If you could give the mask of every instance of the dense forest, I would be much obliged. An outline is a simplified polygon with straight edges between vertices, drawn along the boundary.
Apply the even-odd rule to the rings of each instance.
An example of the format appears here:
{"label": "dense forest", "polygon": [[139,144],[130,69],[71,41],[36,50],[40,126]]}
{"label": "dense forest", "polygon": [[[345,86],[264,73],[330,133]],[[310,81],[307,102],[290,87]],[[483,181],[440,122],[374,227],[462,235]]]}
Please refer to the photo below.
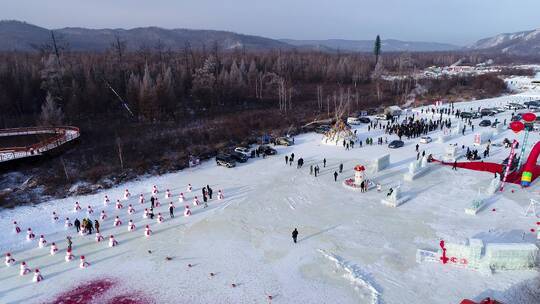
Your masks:
{"label": "dense forest", "polygon": [[[258,135],[272,133],[276,135],[297,130],[303,124],[318,118],[332,117],[336,104],[345,102],[349,113],[371,109],[375,110],[387,104],[402,104],[412,100],[418,104],[436,100],[494,96],[506,90],[503,81],[494,74],[471,77],[420,79],[411,76],[426,67],[449,65],[459,60],[472,64],[482,63],[494,55],[455,53],[402,53],[382,54],[377,61],[372,54],[281,51],[251,52],[243,50],[223,51],[215,47],[194,50],[187,44],[183,50],[173,51],[157,47],[128,52],[124,42],[118,40],[107,52],[95,53],[71,52],[54,44],[31,53],[13,52],[0,53],[0,127],[66,124],[81,127],[81,142],[60,159],[51,159],[40,165],[19,169],[39,180],[35,184],[45,185],[45,194],[64,195],[71,185],[79,181],[98,183],[102,187],[145,173],[162,173],[186,167],[188,155],[208,157],[229,146],[255,140]],[[494,59],[499,63],[510,62],[510,58],[500,56]]]}

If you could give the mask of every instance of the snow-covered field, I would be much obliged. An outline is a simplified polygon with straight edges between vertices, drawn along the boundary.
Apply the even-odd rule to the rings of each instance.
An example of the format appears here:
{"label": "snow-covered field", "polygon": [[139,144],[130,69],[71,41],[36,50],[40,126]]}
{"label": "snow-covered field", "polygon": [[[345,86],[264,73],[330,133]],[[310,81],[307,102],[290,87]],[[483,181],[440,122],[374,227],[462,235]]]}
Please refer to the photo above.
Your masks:
{"label": "snow-covered field", "polygon": [[[481,189],[485,189],[493,178],[492,174],[440,166],[413,182],[403,182],[403,176],[412,160],[416,160],[415,146],[420,139],[405,140],[404,148],[389,149],[384,144],[346,150],[342,147],[321,144],[321,135],[312,133],[297,136],[293,147],[278,147],[278,156],[253,159],[232,169],[217,167],[213,161],[177,173],[143,178],[97,194],[45,202],[32,207],[22,207],[0,211],[0,253],[11,252],[17,261],[26,261],[30,268],[39,267],[44,277],[41,283],[32,283],[31,275],[19,276],[19,265],[0,267],[0,303],[48,303],[60,293],[98,278],[112,278],[121,284],[116,292],[136,292],[157,303],[324,303],[457,303],[464,298],[480,299],[489,295],[503,300],[511,286],[538,275],[536,271],[518,271],[500,272],[491,275],[438,263],[416,263],[415,256],[417,248],[437,250],[440,239],[455,240],[476,237],[488,242],[534,242],[536,235],[528,231],[536,225],[537,218],[523,216],[530,198],[538,197],[538,182],[526,190],[511,184],[475,217],[464,212]],[[391,153],[390,167],[369,177],[382,185],[383,191],[370,190],[366,193],[351,191],[342,186],[342,181],[352,176],[354,165],[365,164],[385,153]],[[65,230],[63,218],[86,218],[86,205],[93,205],[95,219],[103,209],[109,217],[100,224],[104,237],[113,233],[120,246],[109,248],[106,242],[96,243],[94,235],[84,236],[76,235],[73,228]],[[421,144],[420,149],[439,158],[448,144],[472,146],[474,135],[468,127],[465,136],[457,136],[446,143]],[[150,191],[155,183],[160,190],[159,196],[162,206],[156,209],[166,217],[164,224],[142,217],[142,209],[149,206]],[[201,187],[209,184],[215,191],[208,208],[194,207],[192,217],[183,217],[183,205],[191,203],[194,195],[201,197]],[[457,108],[465,109],[505,104],[510,101],[525,100],[539,96],[523,94],[457,104]],[[413,198],[397,208],[386,207],[380,203],[387,190],[400,184],[404,194]],[[55,241],[61,251],[55,256],[49,256],[49,248],[37,248],[37,241],[25,241],[25,231],[30,226],[37,235],[44,234],[49,244]],[[91,267],[80,269],[77,261],[64,262],[66,234],[73,235],[74,256],[85,255]],[[303,169],[285,165],[284,156],[293,152],[306,161]],[[163,199],[165,189],[171,189],[177,216],[172,220],[168,214],[168,200]],[[121,211],[114,208],[114,201],[122,196],[126,187],[133,195]],[[381,130],[368,131],[364,124],[357,131],[362,142],[368,137],[385,136]],[[502,147],[492,147],[490,161],[499,162],[510,153]],[[494,143],[518,137],[508,130],[495,136]],[[309,174],[309,165],[321,166],[321,173],[318,178]],[[333,175],[340,163],[344,163],[344,172],[335,183]],[[300,231],[299,242],[293,245],[291,233],[295,227]],[[142,231],[148,223],[155,234],[145,239]],[[23,231],[19,234],[13,233],[12,220],[17,220]],[[131,217],[137,227],[136,231],[128,232],[126,223]],[[121,227],[113,227],[112,220],[118,214],[124,223]],[[78,213],[73,211],[74,201],[79,201],[84,210]],[[61,216],[60,223],[53,223],[51,219],[53,210]],[[132,203],[137,213],[129,217],[126,205]],[[508,111],[497,115],[499,121],[511,118]],[[103,198],[107,194],[113,204],[104,208]],[[185,193],[187,203],[178,203],[179,192]],[[224,190],[225,200],[216,199],[218,189]],[[137,200],[142,192],[147,201],[143,207]],[[535,131],[529,139],[533,144],[540,139]],[[186,193],[188,183],[193,184],[193,192]],[[479,128],[477,118],[474,131],[493,128]],[[436,140],[439,131],[428,134]],[[323,158],[327,159],[327,167],[322,166]]]}

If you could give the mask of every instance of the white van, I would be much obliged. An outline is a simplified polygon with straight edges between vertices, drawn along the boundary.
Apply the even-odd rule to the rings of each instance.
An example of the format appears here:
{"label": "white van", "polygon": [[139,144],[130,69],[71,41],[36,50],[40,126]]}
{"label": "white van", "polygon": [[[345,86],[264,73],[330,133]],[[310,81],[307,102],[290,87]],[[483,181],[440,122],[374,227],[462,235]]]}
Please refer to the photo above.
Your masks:
{"label": "white van", "polygon": [[357,117],[348,117],[347,119],[347,123],[350,125],[360,125],[361,123],[360,119]]}

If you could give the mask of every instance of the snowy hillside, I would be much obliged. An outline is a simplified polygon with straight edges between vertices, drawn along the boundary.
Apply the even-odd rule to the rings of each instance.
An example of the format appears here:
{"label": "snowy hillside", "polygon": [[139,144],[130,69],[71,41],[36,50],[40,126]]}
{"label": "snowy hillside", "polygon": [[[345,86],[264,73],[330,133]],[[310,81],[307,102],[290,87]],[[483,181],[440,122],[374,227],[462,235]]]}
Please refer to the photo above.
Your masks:
{"label": "snowy hillside", "polygon": [[479,50],[486,49],[516,55],[536,55],[540,54],[540,29],[533,30],[513,33],[506,33],[483,39],[478,41],[469,47],[470,49]]}
{"label": "snowy hillside", "polygon": [[[219,167],[212,161],[177,173],[143,178],[97,194],[56,200],[0,212],[1,253],[10,252],[18,264],[0,267],[0,303],[79,303],[71,290],[96,290],[92,303],[434,303],[458,303],[462,298],[480,299],[491,295],[504,300],[510,287],[538,275],[535,271],[498,271],[493,274],[437,263],[416,263],[416,249],[438,250],[440,240],[461,240],[473,237],[492,243],[535,242],[536,234],[529,231],[536,226],[536,218],[523,216],[530,198],[538,197],[538,182],[525,189],[511,183],[474,217],[463,212],[493,180],[493,174],[433,164],[431,171],[413,182],[404,181],[403,175],[417,158],[415,147],[419,139],[404,139],[404,147],[390,150],[386,144],[365,146],[366,138],[383,136],[389,142],[397,138],[377,128],[369,130],[365,124],[355,128],[364,145],[347,151],[344,147],[321,144],[321,135],[313,133],[296,136],[294,146],[277,148],[279,155],[252,159],[231,169]],[[86,209],[89,204],[95,212],[89,218],[99,220],[105,241],[96,243],[95,235],[77,235],[73,228],[64,228],[64,220],[87,217]],[[382,185],[382,192],[372,189],[365,193],[346,189],[341,182],[353,175],[353,167],[359,164],[368,166],[368,178]],[[420,150],[440,159],[450,143],[473,148],[474,134],[468,127],[464,136],[456,135],[447,142],[420,144]],[[537,99],[540,95],[523,94],[456,104],[456,108],[467,110]],[[505,127],[495,138],[488,161],[499,162],[508,156],[510,150],[498,145],[505,138],[522,140]],[[164,222],[143,218],[143,209],[148,207],[153,184],[159,188],[158,197],[162,205],[154,210],[164,215]],[[410,200],[395,209],[381,204],[387,192],[399,185]],[[208,185],[215,190],[207,208],[193,205],[194,195],[201,199],[201,188]],[[39,268],[45,279],[33,284],[31,274],[19,276],[19,264],[24,260],[31,269]],[[372,160],[386,153],[390,154],[390,167],[376,173],[371,170]],[[42,233],[49,243],[45,248],[38,248],[38,241],[25,241],[26,231],[30,226],[39,239]],[[75,261],[65,262],[66,235],[72,235]],[[306,162],[302,168],[285,164],[284,156],[293,153]],[[116,210],[114,202],[123,197],[126,188],[133,196]],[[438,119],[437,115],[414,109],[415,115],[429,119]],[[319,165],[322,169],[318,178],[309,173],[309,165]],[[120,244],[110,249],[106,240],[112,234]],[[292,242],[291,232],[296,227],[300,232],[297,245]],[[85,255],[89,267],[80,269],[78,258]],[[511,111],[496,115],[498,121],[509,120]],[[333,175],[341,163],[345,167],[335,183]],[[51,241],[60,249],[57,255],[49,255]],[[190,217],[183,216],[184,205],[189,205],[193,213]],[[169,216],[169,201],[176,206],[174,219]],[[148,224],[153,233],[149,238],[144,236],[144,226]],[[137,230],[129,232],[127,225],[129,219],[133,220]],[[112,226],[115,215],[123,221],[121,227]],[[13,232],[13,220],[23,230],[19,235]],[[476,132],[493,129],[478,126],[479,120],[474,121]],[[533,132],[529,141],[534,143],[540,139],[538,132]],[[131,302],[115,300],[126,295],[136,299]],[[444,131],[434,131],[429,134],[435,140]],[[73,211],[75,201],[80,203],[83,211]],[[103,209],[109,217],[101,222],[99,215]],[[57,223],[52,220],[53,210],[61,217]],[[165,199],[165,189],[170,189],[173,198]],[[216,199],[218,189],[223,191],[224,200]],[[136,212],[129,216],[127,208],[131,203]],[[112,200],[107,207],[103,202],[105,194]],[[455,126],[459,119],[445,115]],[[140,193],[147,199],[142,205],[138,199]],[[180,193],[184,194],[186,202],[179,202]],[[193,192],[186,192],[188,184],[193,185]]]}

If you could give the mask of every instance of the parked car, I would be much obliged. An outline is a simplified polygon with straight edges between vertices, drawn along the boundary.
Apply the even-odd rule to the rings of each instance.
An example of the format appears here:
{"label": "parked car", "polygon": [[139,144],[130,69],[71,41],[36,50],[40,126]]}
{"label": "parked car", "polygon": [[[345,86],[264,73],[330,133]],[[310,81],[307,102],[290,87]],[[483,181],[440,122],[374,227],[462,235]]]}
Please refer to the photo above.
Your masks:
{"label": "parked car", "polygon": [[249,156],[250,158],[252,153],[250,149],[246,147],[236,147],[234,150],[235,152],[240,153],[244,155],[249,158]]}
{"label": "parked car", "polygon": [[366,117],[360,117],[359,120],[361,123],[365,123],[366,124],[371,122],[370,118]]}
{"label": "parked car", "polygon": [[233,157],[229,154],[218,154],[216,157],[216,161],[217,165],[222,166],[229,168],[235,167],[236,166],[236,162]]}
{"label": "parked car", "polygon": [[361,124],[361,122],[359,118],[357,117],[348,117],[347,120],[347,124],[352,125],[357,125]]}
{"label": "parked car", "polygon": [[278,137],[280,138],[276,138],[275,143],[277,145],[289,146],[293,145],[293,140],[287,137]]}
{"label": "parked car", "polygon": [[474,119],[481,118],[481,116],[482,116],[480,112],[474,112],[472,118]]}
{"label": "parked car", "polygon": [[479,126],[484,127],[491,126],[491,121],[489,120],[482,120],[479,124]]}
{"label": "parked car", "polygon": [[496,111],[498,112],[496,113],[502,113],[506,111],[507,110],[503,107],[497,107],[493,109]]}
{"label": "parked car", "polygon": [[323,134],[327,132],[331,129],[331,127],[327,125],[322,125],[318,127],[315,130],[315,132],[319,134]]}
{"label": "parked car", "polygon": [[428,136],[422,136],[420,140],[420,143],[426,144],[432,142],[432,138]]}
{"label": "parked car", "polygon": [[473,118],[473,113],[467,112],[461,112],[460,115],[462,118],[467,118],[465,119],[472,118]]}
{"label": "parked car", "polygon": [[234,151],[232,151],[231,154],[230,154],[233,159],[237,162],[243,163],[247,162],[249,157],[242,153]]}
{"label": "parked car", "polygon": [[393,140],[393,142],[392,140],[388,146],[390,148],[394,149],[399,148],[404,146],[404,142],[399,140]]}
{"label": "parked car", "polygon": [[494,110],[489,108],[485,108],[480,111],[481,115],[486,116],[493,116],[498,113]]}
{"label": "parked car", "polygon": [[258,147],[259,154],[260,153],[264,153],[266,155],[275,155],[277,154],[277,150],[274,149],[269,146],[265,145],[262,145]]}
{"label": "parked car", "polygon": [[386,114],[379,114],[375,116],[375,119],[380,120],[388,120],[388,118]]}

